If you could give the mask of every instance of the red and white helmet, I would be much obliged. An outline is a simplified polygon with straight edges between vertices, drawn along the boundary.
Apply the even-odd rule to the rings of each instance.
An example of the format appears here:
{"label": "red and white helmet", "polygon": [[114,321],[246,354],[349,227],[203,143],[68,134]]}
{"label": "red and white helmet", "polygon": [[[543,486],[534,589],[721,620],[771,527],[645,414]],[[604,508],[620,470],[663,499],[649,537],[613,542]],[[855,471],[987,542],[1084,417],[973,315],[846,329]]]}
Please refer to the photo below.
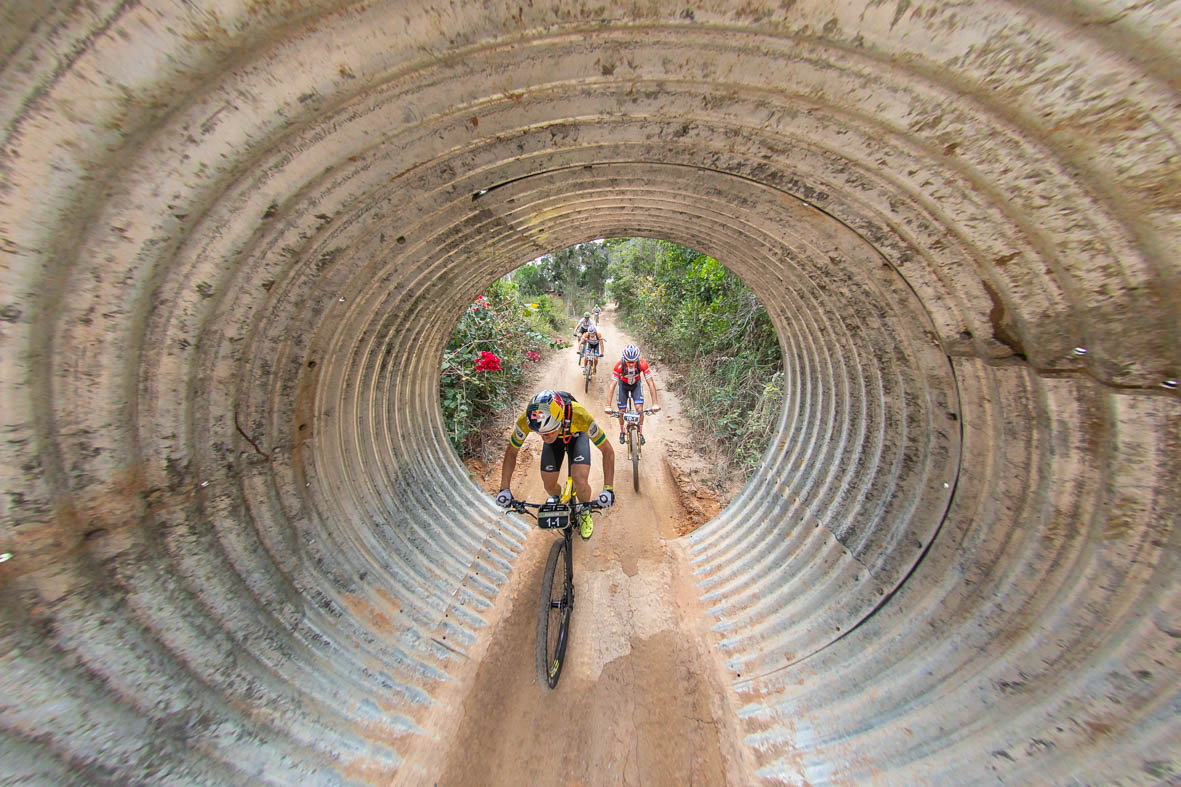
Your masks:
{"label": "red and white helmet", "polygon": [[640,350],[635,344],[629,344],[622,350],[622,359],[626,362],[633,363],[638,361],[640,357]]}

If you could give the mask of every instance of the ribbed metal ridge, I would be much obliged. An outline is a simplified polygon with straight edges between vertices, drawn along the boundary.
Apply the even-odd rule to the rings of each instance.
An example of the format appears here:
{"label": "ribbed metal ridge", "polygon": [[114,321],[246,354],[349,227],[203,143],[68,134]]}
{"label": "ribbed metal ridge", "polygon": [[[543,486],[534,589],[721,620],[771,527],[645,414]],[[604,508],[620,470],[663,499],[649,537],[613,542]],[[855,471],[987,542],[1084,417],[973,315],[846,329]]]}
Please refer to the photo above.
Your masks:
{"label": "ribbed metal ridge", "polygon": [[1164,3],[831,2],[587,5],[572,3],[186,3],[7,3],[0,12],[0,493],[0,749],[0,780],[52,783],[388,783],[415,773],[407,762],[464,663],[481,652],[489,620],[527,533],[474,486],[449,447],[437,404],[440,354],[460,313],[493,280],[535,256],[593,238],[635,235],[671,239],[713,255],[745,279],[772,316],[787,364],[779,426],[758,470],[731,506],[688,539],[695,572],[761,779],[789,783],[1166,783],[1179,779],[1178,544],[1179,409],[1176,10]]}

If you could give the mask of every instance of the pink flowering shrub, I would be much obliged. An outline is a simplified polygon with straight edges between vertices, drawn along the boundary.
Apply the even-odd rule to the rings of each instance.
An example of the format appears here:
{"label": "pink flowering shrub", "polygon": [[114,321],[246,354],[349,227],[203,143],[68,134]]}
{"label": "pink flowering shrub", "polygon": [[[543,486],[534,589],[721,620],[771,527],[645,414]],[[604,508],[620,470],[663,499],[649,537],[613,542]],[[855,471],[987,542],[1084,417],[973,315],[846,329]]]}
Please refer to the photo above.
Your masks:
{"label": "pink flowering shrub", "polygon": [[476,371],[501,371],[500,358],[491,352],[485,351],[476,356],[475,367]]}

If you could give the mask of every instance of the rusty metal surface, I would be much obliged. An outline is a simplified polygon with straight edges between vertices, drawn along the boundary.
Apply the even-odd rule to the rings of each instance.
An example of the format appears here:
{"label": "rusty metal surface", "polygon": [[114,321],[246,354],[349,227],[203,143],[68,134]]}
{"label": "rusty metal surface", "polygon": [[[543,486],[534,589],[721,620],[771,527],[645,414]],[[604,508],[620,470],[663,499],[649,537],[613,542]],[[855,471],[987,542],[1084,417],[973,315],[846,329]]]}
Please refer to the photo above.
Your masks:
{"label": "rusty metal surface", "polygon": [[475,490],[447,445],[437,406],[438,358],[458,314],[492,280],[537,255],[595,237],[644,234],[708,251],[745,278],[773,316],[789,370],[779,431],[739,500],[689,540],[702,591],[762,778],[790,783],[1154,783],[1180,779],[1177,556],[1181,437],[1177,195],[1178,18],[1175,3],[940,2],[651,3],[590,8],[576,3],[125,3],[9,3],[0,8],[0,444],[0,666],[0,776],[38,781],[381,783],[393,778],[438,693],[477,645],[526,532]]}

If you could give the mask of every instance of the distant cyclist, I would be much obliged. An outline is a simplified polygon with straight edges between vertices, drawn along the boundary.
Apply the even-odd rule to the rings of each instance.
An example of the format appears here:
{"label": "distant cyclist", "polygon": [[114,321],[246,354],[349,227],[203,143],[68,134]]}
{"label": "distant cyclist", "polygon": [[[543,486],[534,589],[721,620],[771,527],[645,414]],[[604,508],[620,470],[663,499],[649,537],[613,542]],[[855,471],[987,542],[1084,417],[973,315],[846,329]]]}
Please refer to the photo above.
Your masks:
{"label": "distant cyclist", "polygon": [[584,312],[583,317],[576,326],[573,335],[578,341],[576,348],[576,354],[579,366],[582,364],[581,343],[581,337],[592,323],[591,312]]}
{"label": "distant cyclist", "polygon": [[[603,463],[604,488],[598,497],[600,506],[609,507],[614,503],[613,483],[614,451],[605,434],[584,407],[567,392],[542,390],[531,399],[524,412],[517,420],[504,455],[501,471],[501,490],[496,497],[497,504],[507,508],[513,499],[510,487],[520,448],[531,431],[539,433],[544,443],[540,466],[543,483],[548,493],[555,498],[560,494],[559,474],[564,458],[568,456],[578,502],[588,502],[593,494],[589,481],[591,459],[589,452],[592,443],[601,451]],[[588,540],[594,531],[590,510],[584,510],[580,519],[580,536]]]}
{"label": "distant cyclist", "polygon": [[573,336],[580,337],[593,321],[590,312],[585,312],[582,318],[576,325]]}
{"label": "distant cyclist", "polygon": [[596,304],[592,310],[593,318],[597,323],[600,317],[601,311],[600,306]]}
{"label": "distant cyclist", "polygon": [[584,348],[587,352],[588,363],[591,363],[593,370],[597,365],[597,359],[603,355],[605,350],[605,340],[598,328],[596,323],[592,321],[582,335],[579,341],[579,356],[582,357]]}
{"label": "distant cyclist", "polygon": [[611,409],[612,394],[618,391],[615,409],[619,412],[618,419],[620,429],[619,442],[625,445],[626,437],[623,413],[629,394],[640,414],[638,427],[641,445],[646,442],[642,431],[644,420],[644,400],[641,379],[646,380],[650,390],[652,400],[650,409],[656,411],[660,409],[655,383],[649,366],[636,345],[630,344],[623,349],[620,362],[615,365],[612,374],[612,381],[607,393],[607,402],[606,409]]}

